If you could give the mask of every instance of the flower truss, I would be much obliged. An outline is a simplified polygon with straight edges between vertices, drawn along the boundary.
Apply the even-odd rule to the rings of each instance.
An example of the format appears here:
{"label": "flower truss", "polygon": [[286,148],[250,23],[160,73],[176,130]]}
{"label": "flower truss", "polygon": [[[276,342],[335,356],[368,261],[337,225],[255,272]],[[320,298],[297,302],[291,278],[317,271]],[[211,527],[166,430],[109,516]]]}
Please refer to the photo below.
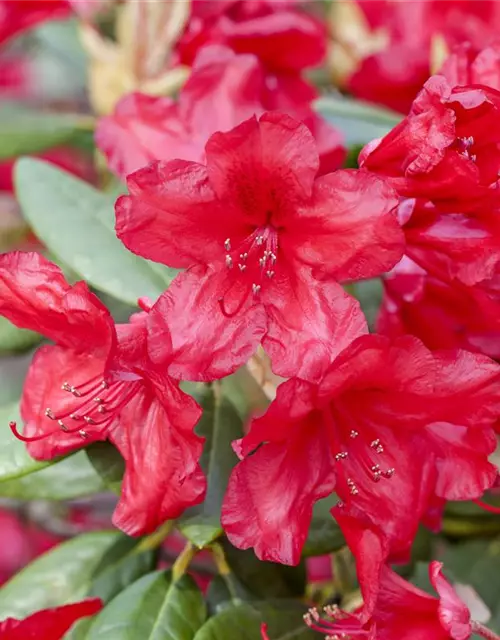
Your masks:
{"label": "flower truss", "polygon": [[[20,408],[22,423],[10,427],[34,459],[48,462],[107,439],[121,452],[126,468],[112,523],[130,537],[148,534],[204,501],[208,484],[201,464],[204,440],[195,429],[204,413],[189,382],[209,384],[218,403],[222,380],[246,365],[258,350],[265,353],[279,385],[266,411],[251,416],[243,436],[231,443],[235,461],[216,515],[229,542],[240,550],[252,548],[260,560],[297,566],[302,559],[317,502],[333,497],[331,512],[355,560],[362,605],[345,611],[334,605],[305,614],[306,625],[330,638],[385,640],[466,640],[474,634],[497,639],[472,616],[434,560],[429,577],[438,597],[428,595],[394,572],[392,565],[409,562],[419,526],[439,532],[448,501],[481,501],[486,492],[499,486],[499,471],[491,456],[497,451],[500,410],[500,49],[492,34],[500,23],[499,3],[458,1],[338,3],[368,38],[359,52],[334,27],[331,34],[313,10],[290,0],[192,0],[189,15],[163,31],[162,55],[153,56],[162,80],[177,70],[188,78],[174,97],[161,90],[146,93],[139,81],[96,121],[95,141],[109,172],[106,178],[127,183],[115,203],[115,246],[135,264],[176,275],[154,301],[142,297],[127,323],[118,323],[95,292],[40,253],[13,251],[0,255],[0,313],[17,327],[37,332],[49,340],[36,350],[26,378]],[[343,83],[353,93],[407,113],[391,131],[363,146],[356,168],[344,168],[347,156],[343,134],[316,112],[314,102],[319,93],[310,80],[309,70],[323,63],[330,47],[334,61],[340,50],[352,66]],[[0,2],[0,43],[46,20],[78,13],[90,37],[114,2]],[[57,639],[74,619],[97,612],[101,603],[91,600],[0,623],[6,638],[29,637],[29,624],[48,627],[47,638]],[[355,295],[360,280],[382,278],[384,294],[373,333]],[[100,178],[75,166],[74,157],[59,148],[44,157],[96,183]],[[12,162],[2,170],[2,191],[13,200]],[[124,2],[116,9],[127,19],[142,7]],[[262,639],[272,638],[272,625],[262,624]]]}

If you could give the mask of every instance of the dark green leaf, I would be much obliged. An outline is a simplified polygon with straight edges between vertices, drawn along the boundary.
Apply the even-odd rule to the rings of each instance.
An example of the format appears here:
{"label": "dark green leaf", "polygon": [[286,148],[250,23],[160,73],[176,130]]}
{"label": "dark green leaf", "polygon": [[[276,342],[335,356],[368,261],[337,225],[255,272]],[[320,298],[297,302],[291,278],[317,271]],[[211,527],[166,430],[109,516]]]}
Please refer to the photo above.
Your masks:
{"label": "dark green leaf", "polygon": [[223,540],[223,546],[227,563],[238,580],[258,599],[299,597],[304,594],[306,583],[306,574],[304,562],[295,567],[287,566],[275,563],[259,561],[251,549],[244,551],[237,549],[226,540]]}
{"label": "dark green leaf", "polygon": [[21,477],[49,466],[50,462],[37,462],[31,458],[26,449],[26,445],[15,437],[9,429],[9,421],[16,421],[19,428],[22,423],[19,413],[19,404],[16,402],[0,408],[0,483],[9,480]]}
{"label": "dark green leaf", "polygon": [[10,616],[22,618],[38,610],[58,606],[62,604],[77,601],[86,594],[93,571],[107,549],[116,539],[118,534],[114,532],[97,532],[82,535],[63,543],[37,559],[17,574],[5,585],[0,590],[0,620]]}
{"label": "dark green leaf", "polygon": [[40,342],[42,338],[40,335],[34,332],[18,328],[3,317],[0,317],[0,354],[7,354],[12,352],[25,351],[31,348]]}
{"label": "dark green leaf", "polygon": [[64,640],[85,640],[88,632],[94,620],[95,616],[84,618],[76,622],[68,632],[63,636]]}
{"label": "dark green leaf", "polygon": [[95,619],[87,635],[86,640],[165,640],[192,640],[206,619],[206,610],[202,595],[192,578],[186,575],[176,582],[172,582],[171,572],[158,571],[144,576],[116,596]]}
{"label": "dark green leaf", "polygon": [[369,326],[373,329],[382,302],[383,290],[382,281],[378,278],[374,279],[359,281],[350,285],[352,295],[359,300],[362,309],[367,319]]}
{"label": "dark green leaf", "polygon": [[93,574],[91,586],[87,595],[91,597],[99,597],[106,603],[110,602],[115,596],[141,577],[154,569],[157,559],[157,553],[153,551],[135,553],[140,540],[122,536],[106,552]]}
{"label": "dark green leaf", "polygon": [[233,573],[224,576],[220,575],[215,576],[211,581],[207,590],[206,599],[210,614],[213,615],[229,605],[240,604],[245,601],[250,601],[255,599],[247,588],[242,585]]}
{"label": "dark green leaf", "polygon": [[318,640],[318,635],[307,628],[302,617],[306,610],[298,606],[293,608],[289,606],[281,608],[265,603],[247,603],[236,606],[228,607],[207,621],[195,636],[194,640],[260,640],[260,626],[263,621],[268,625],[268,633],[270,640],[312,640]]}
{"label": "dark green leaf", "polygon": [[500,610],[500,603],[498,595],[500,591],[500,538],[492,541],[484,540],[475,540],[459,544],[449,545],[441,559],[444,564],[445,574],[452,580],[472,586],[494,614]]}
{"label": "dark green leaf", "polygon": [[99,476],[95,471],[84,452],[80,451],[61,460],[53,462],[48,467],[8,481],[0,482],[0,496],[24,500],[68,500],[104,491],[106,487]]}
{"label": "dark green leaf", "polygon": [[89,460],[95,471],[100,477],[104,485],[112,491],[118,494],[120,493],[122,480],[125,470],[125,462],[119,451],[110,442],[97,442],[89,446],[85,450]]}
{"label": "dark green leaf", "polygon": [[160,265],[155,265],[129,252],[117,238],[114,231],[114,200],[105,194],[98,191],[83,181],[45,162],[30,158],[23,158],[16,163],[15,174],[16,192],[25,216],[38,236],[51,251],[73,270],[96,288],[132,305],[136,304],[138,298],[145,295],[155,300],[170,283],[176,273]]}
{"label": "dark green leaf", "polygon": [[230,400],[225,396],[216,396],[212,388],[207,388],[204,397],[201,402],[204,412],[196,430],[199,435],[206,438],[201,465],[206,474],[208,486],[205,500],[202,504],[186,512],[180,523],[179,527],[182,532],[192,543],[201,548],[209,544],[222,533],[220,522],[220,512],[230,473],[237,462],[237,458],[232,449],[231,442],[243,435],[241,418]]}
{"label": "dark green leaf", "polygon": [[77,114],[52,113],[31,109],[22,104],[10,102],[1,102],[0,107],[0,160],[17,157],[22,155],[39,153],[49,148],[65,143],[69,143],[83,131],[93,128],[93,119],[88,116]]}
{"label": "dark green leaf", "polygon": [[318,556],[338,550],[346,544],[344,538],[340,529],[330,512],[331,508],[335,505],[338,500],[336,494],[330,496],[317,502],[314,507],[312,520],[307,539],[303,551],[303,556]]}
{"label": "dark green leaf", "polygon": [[376,138],[382,137],[401,121],[403,116],[387,109],[345,97],[323,97],[316,101],[315,110],[331,123],[341,130],[345,138],[346,146],[363,145]]}

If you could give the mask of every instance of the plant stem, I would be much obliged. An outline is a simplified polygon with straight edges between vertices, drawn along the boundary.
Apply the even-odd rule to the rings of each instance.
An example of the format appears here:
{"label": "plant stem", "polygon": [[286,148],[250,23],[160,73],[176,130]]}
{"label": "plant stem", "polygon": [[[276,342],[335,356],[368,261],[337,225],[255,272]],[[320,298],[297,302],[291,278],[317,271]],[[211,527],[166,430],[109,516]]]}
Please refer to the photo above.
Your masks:
{"label": "plant stem", "polygon": [[480,623],[473,620],[471,624],[472,628],[472,631],[483,638],[487,640],[500,640],[500,636],[495,633]]}
{"label": "plant stem", "polygon": [[153,533],[142,540],[133,551],[134,554],[143,552],[153,550],[160,546],[172,530],[175,522],[174,520],[169,520],[164,523]]}
{"label": "plant stem", "polygon": [[177,558],[172,567],[172,578],[174,582],[180,579],[186,572],[192,560],[198,551],[189,541],[180,554]]}

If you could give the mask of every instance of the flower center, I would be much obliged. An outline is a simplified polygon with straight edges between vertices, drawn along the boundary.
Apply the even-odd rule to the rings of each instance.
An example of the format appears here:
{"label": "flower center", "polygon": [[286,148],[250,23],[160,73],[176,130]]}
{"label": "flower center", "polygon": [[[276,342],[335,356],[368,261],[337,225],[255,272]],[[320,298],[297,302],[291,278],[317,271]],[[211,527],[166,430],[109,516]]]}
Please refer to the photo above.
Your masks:
{"label": "flower center", "polygon": [[[355,474],[359,478],[361,472],[370,482],[377,483],[384,479],[389,480],[395,475],[395,469],[384,464],[384,456],[387,452],[380,438],[366,435],[352,426],[352,421],[345,411],[337,406],[329,407],[323,411],[324,420],[328,428],[332,452],[335,460],[337,476],[340,481],[338,486],[346,488],[351,496],[356,497],[360,492],[360,488],[350,476]],[[343,506],[340,502],[338,506]]]}
{"label": "flower center", "polygon": [[343,611],[336,605],[328,605],[323,608],[323,612],[330,620],[323,618],[316,608],[312,608],[304,616],[304,620],[308,627],[323,634],[327,634],[325,640],[353,640],[356,638],[367,638],[371,633],[367,630],[363,629],[359,619],[353,615]]}
{"label": "flower center", "polygon": [[[264,287],[275,276],[278,257],[278,233],[271,224],[257,229],[243,240],[236,248],[229,237],[224,241],[225,257],[225,265],[227,272],[227,277],[228,286],[219,300],[223,313],[229,317],[234,316],[242,307],[248,296],[258,297]],[[231,311],[228,310],[228,299],[237,300],[236,309]]]}
{"label": "flower center", "polygon": [[54,422],[59,426],[55,429],[34,437],[27,437],[20,434],[17,430],[15,423],[11,423],[11,428],[17,437],[26,442],[38,441],[53,435],[59,431],[67,433],[78,433],[83,439],[87,439],[95,431],[102,432],[102,430],[109,426],[141,388],[141,382],[137,380],[127,381],[108,382],[101,376],[96,376],[77,387],[66,381],[61,385],[61,390],[72,397],[69,403],[67,396],[63,401],[64,408],[59,411],[54,411],[49,407],[45,408],[44,413],[47,419]]}
{"label": "flower center", "polygon": [[461,155],[475,163],[477,158],[476,154],[471,153],[472,148],[474,144],[474,139],[472,135],[468,137],[458,137],[455,141],[454,146],[458,151]]}

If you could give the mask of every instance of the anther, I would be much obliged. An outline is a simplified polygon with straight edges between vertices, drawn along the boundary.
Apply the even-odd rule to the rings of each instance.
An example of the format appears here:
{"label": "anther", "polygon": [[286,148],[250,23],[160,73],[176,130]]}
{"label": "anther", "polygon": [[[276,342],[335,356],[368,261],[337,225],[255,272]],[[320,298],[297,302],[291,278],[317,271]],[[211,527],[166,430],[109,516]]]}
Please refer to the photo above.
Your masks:
{"label": "anther", "polygon": [[231,256],[230,255],[226,255],[225,261],[226,265],[226,267],[231,268],[233,267],[233,261]]}
{"label": "anther", "polygon": [[376,449],[380,444],[380,439],[376,439],[372,441],[370,445],[372,449],[373,448]]}
{"label": "anther", "polygon": [[106,412],[106,407],[104,405],[100,405],[98,408],[98,412],[102,414]]}
{"label": "anther", "polygon": [[276,255],[272,252],[269,252],[269,256],[270,258],[271,264],[275,264],[277,259]]}
{"label": "anther", "polygon": [[256,295],[260,292],[261,288],[261,286],[257,284],[253,283],[255,284],[252,284],[252,291],[254,295]]}
{"label": "anther", "polygon": [[104,379],[103,382],[102,381],[101,385],[103,389],[107,389],[109,386],[109,385]]}
{"label": "anther", "polygon": [[264,237],[262,236],[257,236],[255,240],[257,246],[261,246],[262,245],[264,241]]}
{"label": "anther", "polygon": [[101,398],[99,397],[95,397],[97,398],[94,398],[94,402],[99,403],[97,404],[101,404],[105,401]]}
{"label": "anther", "polygon": [[238,264],[238,266],[241,272],[245,271],[246,269],[246,265],[242,264]]}
{"label": "anther", "polygon": [[231,249],[231,245],[230,238],[227,238],[224,243],[224,248],[225,246],[226,251],[230,251]]}
{"label": "anther", "polygon": [[78,431],[78,434],[84,439],[88,438],[88,435],[86,431],[82,429]]}
{"label": "anther", "polygon": [[382,474],[388,479],[389,479],[394,475],[395,471],[395,469],[393,468],[391,468],[387,470]]}
{"label": "anther", "polygon": [[351,430],[350,435],[351,438],[354,439],[357,437],[358,437],[359,433],[357,431],[353,430]]}
{"label": "anther", "polygon": [[95,424],[95,421],[89,416],[84,416],[83,418],[86,423],[89,424]]}
{"label": "anther", "polygon": [[267,270],[269,271],[266,271],[266,275],[268,278],[272,278],[275,274],[275,272],[271,270]]}
{"label": "anther", "polygon": [[266,262],[266,258],[263,257],[259,259],[259,264],[262,269],[265,266]]}
{"label": "anther", "polygon": [[59,424],[61,430],[66,432],[68,431],[68,427],[64,424],[62,420],[58,420],[58,426]]}
{"label": "anther", "polygon": [[248,253],[244,252],[246,253],[239,254],[241,255],[239,256],[242,261],[245,261],[248,257]]}
{"label": "anther", "polygon": [[71,392],[72,386],[66,381],[61,385],[61,389],[65,391]]}
{"label": "anther", "polygon": [[55,420],[56,418],[56,416],[55,416],[50,408],[46,408],[44,413],[46,414],[44,415],[52,420]]}

